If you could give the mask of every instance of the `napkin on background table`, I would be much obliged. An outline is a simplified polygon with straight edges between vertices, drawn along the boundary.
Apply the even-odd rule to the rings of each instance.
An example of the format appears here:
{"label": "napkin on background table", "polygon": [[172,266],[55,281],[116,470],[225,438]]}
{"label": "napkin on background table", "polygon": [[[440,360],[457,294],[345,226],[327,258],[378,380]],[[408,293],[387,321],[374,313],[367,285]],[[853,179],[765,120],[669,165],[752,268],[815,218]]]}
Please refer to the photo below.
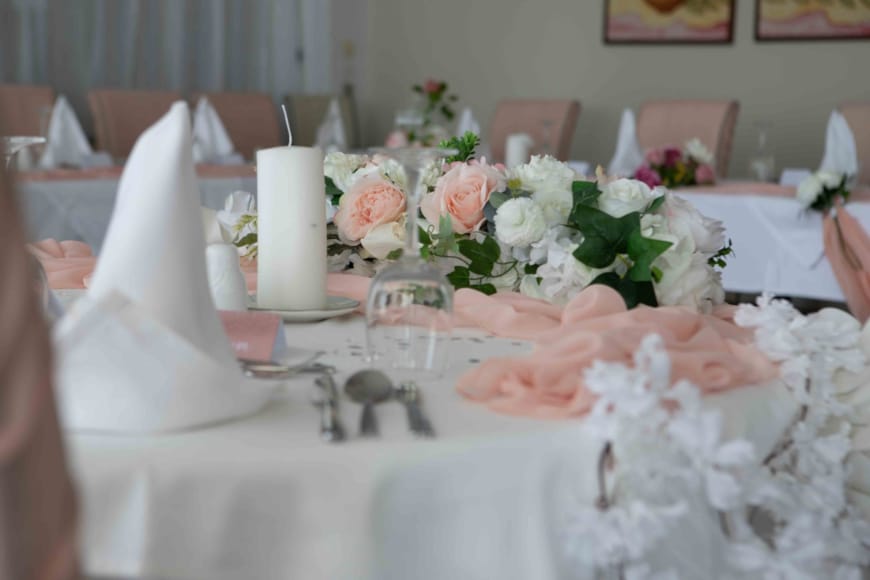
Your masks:
{"label": "napkin on background table", "polygon": [[217,112],[206,97],[201,97],[198,102],[194,113],[193,130],[193,158],[195,163],[209,163],[229,165],[242,164],[244,161],[240,154],[236,153],[232,142]]}
{"label": "napkin on background table", "polygon": [[857,177],[858,169],[858,156],[854,136],[846,120],[840,112],[835,110],[831,114],[826,131],[826,139],[824,156],[819,169],[823,171],[830,171]]}
{"label": "napkin on background table", "polygon": [[51,115],[46,135],[47,141],[44,151],[39,161],[39,167],[43,169],[51,169],[66,165],[81,167],[87,167],[108,166],[112,164],[111,157],[105,153],[94,153],[75,113],[65,96],[61,95],[56,100]]}
{"label": "napkin on background table", "polygon": [[643,151],[638,142],[636,132],[636,123],[634,114],[631,109],[625,109],[622,114],[621,120],[618,132],[617,142],[614,155],[608,166],[608,174],[612,176],[633,176],[635,172],[644,162],[644,156]]}
{"label": "napkin on background table", "polygon": [[317,131],[316,144],[325,152],[342,151],[347,149],[347,143],[346,132],[342,115],[338,99],[333,98],[330,102],[325,116]]}
{"label": "napkin on background table", "polygon": [[57,326],[56,338],[59,355],[58,387],[64,423],[70,429],[149,433],[183,429],[249,414],[261,408],[272,392],[246,385],[210,295],[206,271],[204,233],[193,161],[189,114],[186,104],[178,101],[167,114],[138,138],[120,181],[115,210],[88,293]]}
{"label": "napkin on background table", "polygon": [[457,123],[456,134],[457,137],[462,137],[465,133],[470,131],[476,135],[481,136],[480,125],[474,116],[470,107],[466,107],[462,111],[459,119]]}

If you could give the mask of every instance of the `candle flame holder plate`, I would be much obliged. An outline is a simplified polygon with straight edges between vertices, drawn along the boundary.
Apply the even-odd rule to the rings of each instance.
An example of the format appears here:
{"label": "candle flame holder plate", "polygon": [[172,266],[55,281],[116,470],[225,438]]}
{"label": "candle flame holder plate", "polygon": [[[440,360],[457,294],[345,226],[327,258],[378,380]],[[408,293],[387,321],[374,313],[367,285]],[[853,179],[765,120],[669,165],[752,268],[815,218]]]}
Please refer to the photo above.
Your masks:
{"label": "candle flame holder plate", "polygon": [[267,312],[279,315],[286,322],[314,322],[328,319],[351,313],[357,309],[360,304],[358,301],[343,297],[335,296],[327,296],[327,306],[323,309],[303,310],[280,310],[255,306],[248,308],[253,311]]}

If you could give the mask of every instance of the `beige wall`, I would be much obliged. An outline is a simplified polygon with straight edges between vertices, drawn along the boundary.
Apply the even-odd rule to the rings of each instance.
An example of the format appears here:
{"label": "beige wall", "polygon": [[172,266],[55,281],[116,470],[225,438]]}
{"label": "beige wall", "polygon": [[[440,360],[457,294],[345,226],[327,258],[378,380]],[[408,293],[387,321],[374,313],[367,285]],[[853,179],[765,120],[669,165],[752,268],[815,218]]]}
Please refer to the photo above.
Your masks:
{"label": "beige wall", "polygon": [[731,165],[731,176],[746,176],[748,159],[756,141],[754,123],[761,121],[772,123],[771,138],[779,166],[815,167],[821,158],[825,125],[830,111],[839,101],[870,100],[870,41],[759,44],[754,41],[754,0],[738,0],[734,44],[713,46],[607,46],[602,43],[603,2],[598,0],[369,0],[367,74],[362,96],[364,134],[368,142],[380,141],[392,125],[392,110],[411,100],[410,84],[430,76],[447,80],[466,104],[471,106],[486,130],[497,101],[503,97],[572,97],[580,100],[583,106],[574,141],[574,158],[606,164],[612,154],[620,112],[625,107],[636,107],[646,98],[738,98],[742,106]]}

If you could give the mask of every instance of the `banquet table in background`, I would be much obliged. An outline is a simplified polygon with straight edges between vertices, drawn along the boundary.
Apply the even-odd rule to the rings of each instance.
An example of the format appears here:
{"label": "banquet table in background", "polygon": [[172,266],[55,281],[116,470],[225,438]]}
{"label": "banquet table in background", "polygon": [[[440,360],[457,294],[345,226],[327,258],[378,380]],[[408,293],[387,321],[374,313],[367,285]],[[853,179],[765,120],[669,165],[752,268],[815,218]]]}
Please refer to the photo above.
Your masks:
{"label": "banquet table in background", "polygon": [[[19,197],[26,219],[29,235],[32,240],[51,238],[62,240],[76,240],[88,243],[98,255],[101,248],[113,210],[122,168],[112,167],[86,170],[56,170],[20,173],[16,175],[16,184]],[[233,166],[199,165],[197,171],[202,206],[221,210],[227,196],[238,189],[256,193],[256,177],[252,166]]]}
{"label": "banquet table in background", "polygon": [[[548,421],[502,415],[462,399],[453,387],[458,376],[487,357],[529,352],[531,343],[491,337],[471,330],[456,332],[451,342],[452,364],[445,378],[424,386],[425,407],[439,435],[436,440],[416,440],[408,434],[405,413],[395,401],[378,406],[382,437],[372,441],[355,437],[359,407],[343,399],[342,417],[353,437],[347,443],[330,445],[318,439],[318,413],[310,401],[312,376],[291,380],[264,411],[249,418],[188,432],[147,437],[68,433],[67,444],[82,503],[83,524],[82,546],[85,571],[93,576],[177,579],[270,578],[416,580],[453,578],[517,580],[595,577],[592,571],[578,570],[563,551],[566,544],[583,538],[565,536],[565,517],[579,501],[594,505],[597,452],[581,421]],[[742,436],[754,442],[764,457],[794,418],[797,406],[779,381],[705,397],[705,403],[724,412],[727,436]],[[289,344],[326,352],[321,360],[339,368],[338,383],[363,365],[364,320],[355,315],[330,321],[285,326]],[[715,569],[723,552],[715,534],[698,532],[716,524],[712,512],[699,509],[690,524],[671,536],[655,558],[692,560],[693,566]]]}
{"label": "banquet table in background", "polygon": [[[796,297],[835,302],[846,302],[824,252],[821,214],[814,211],[805,211],[794,196],[794,188],[761,183],[727,183],[715,186],[700,186],[679,189],[674,192],[689,201],[703,214],[724,222],[727,237],[732,241],[734,252],[722,274],[724,289],[734,292],[752,294],[768,291],[781,296]],[[862,190],[855,194],[847,207],[866,230],[870,231],[870,192]]]}

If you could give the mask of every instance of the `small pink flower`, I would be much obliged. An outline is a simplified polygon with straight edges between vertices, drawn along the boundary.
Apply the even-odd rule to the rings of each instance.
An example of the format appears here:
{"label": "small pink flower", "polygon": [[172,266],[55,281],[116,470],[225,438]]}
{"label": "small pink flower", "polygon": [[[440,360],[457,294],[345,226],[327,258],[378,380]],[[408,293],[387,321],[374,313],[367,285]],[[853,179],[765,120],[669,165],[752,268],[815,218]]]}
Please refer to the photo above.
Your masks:
{"label": "small pink flower", "polygon": [[344,243],[354,244],[366,236],[371,230],[380,225],[397,221],[405,212],[405,196],[400,189],[376,173],[359,179],[340,199],[339,207],[333,219],[341,239]]}
{"label": "small pink flower", "polygon": [[408,146],[408,139],[406,134],[402,131],[397,130],[390,133],[387,138],[385,143],[385,147],[390,148],[399,148]]}
{"label": "small pink flower", "polygon": [[682,151],[677,147],[668,147],[664,149],[664,165],[668,167],[673,167],[682,157]]}
{"label": "small pink flower", "polygon": [[715,174],[713,169],[710,165],[706,164],[699,164],[695,170],[695,179],[698,184],[710,184],[714,183],[715,179]]}
{"label": "small pink flower", "polygon": [[653,169],[642,165],[635,173],[634,178],[644,183],[648,186],[652,188],[656,187],[662,184],[661,176]]}
{"label": "small pink flower", "polygon": [[484,207],[493,191],[503,191],[506,185],[503,175],[492,167],[482,163],[453,165],[437,182],[434,190],[421,200],[421,210],[424,216],[430,223],[437,224],[442,215],[450,215],[454,232],[463,234],[478,230],[484,219]]}
{"label": "small pink flower", "polygon": [[427,79],[423,86],[424,93],[429,94],[435,93],[442,90],[443,83],[439,81],[432,79]]}
{"label": "small pink flower", "polygon": [[665,151],[660,148],[656,148],[647,150],[645,157],[646,162],[651,165],[655,166],[659,166],[664,164],[665,160]]}

